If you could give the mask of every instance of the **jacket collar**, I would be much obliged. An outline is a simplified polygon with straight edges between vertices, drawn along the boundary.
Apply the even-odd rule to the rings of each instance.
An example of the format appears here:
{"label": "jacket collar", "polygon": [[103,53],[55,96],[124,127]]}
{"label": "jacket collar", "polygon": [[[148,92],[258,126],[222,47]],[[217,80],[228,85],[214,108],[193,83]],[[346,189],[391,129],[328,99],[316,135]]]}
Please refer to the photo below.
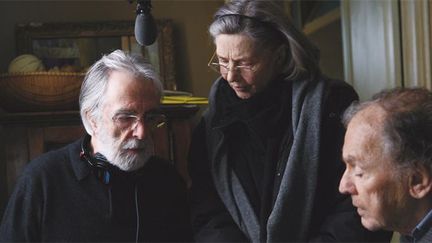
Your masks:
{"label": "jacket collar", "polygon": [[[83,143],[85,139],[89,139],[87,134],[81,138],[68,146],[68,153],[69,159],[75,175],[78,181],[80,181],[86,178],[92,172],[92,168],[88,161],[82,156],[83,148],[82,150]],[[147,163],[141,168],[135,171],[129,172],[123,171],[106,161],[107,165],[107,169],[114,175],[124,177],[129,179],[134,180],[138,179],[143,174],[144,174],[149,165],[155,162],[155,157],[151,157]]]}
{"label": "jacket collar", "polygon": [[238,98],[235,93],[228,84],[227,81],[221,78],[217,83],[217,91],[213,93],[213,97],[210,97],[211,100],[218,100],[214,104],[215,111],[211,126],[213,128],[225,128],[236,122],[241,122],[248,126],[254,130],[260,131],[265,134],[271,133],[271,128],[276,129],[276,125],[284,113],[284,109],[290,107],[284,107],[291,103],[290,97],[291,95],[290,81],[274,81],[270,83],[266,89],[250,98],[245,100]]}
{"label": "jacket collar", "polygon": [[87,177],[90,173],[91,172],[90,167],[87,162],[80,155],[82,151],[81,147],[84,140],[84,137],[83,137],[73,143],[69,146],[68,147],[68,155],[75,175],[78,181],[80,181]]}

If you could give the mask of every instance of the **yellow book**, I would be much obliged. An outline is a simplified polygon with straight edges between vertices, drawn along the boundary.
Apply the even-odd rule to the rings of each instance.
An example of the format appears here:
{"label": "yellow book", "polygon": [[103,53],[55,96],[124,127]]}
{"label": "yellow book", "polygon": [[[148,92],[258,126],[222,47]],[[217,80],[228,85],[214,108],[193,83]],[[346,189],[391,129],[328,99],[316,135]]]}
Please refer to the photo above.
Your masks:
{"label": "yellow book", "polygon": [[184,96],[164,96],[161,101],[162,104],[188,104],[203,105],[207,105],[208,103],[208,99],[204,97]]}

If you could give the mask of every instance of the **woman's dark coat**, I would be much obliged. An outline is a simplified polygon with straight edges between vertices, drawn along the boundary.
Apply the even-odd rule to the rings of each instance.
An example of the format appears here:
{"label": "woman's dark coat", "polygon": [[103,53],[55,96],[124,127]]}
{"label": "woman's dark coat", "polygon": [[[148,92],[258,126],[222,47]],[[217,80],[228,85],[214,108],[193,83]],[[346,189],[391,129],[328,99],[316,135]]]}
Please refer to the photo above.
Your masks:
{"label": "woman's dark coat", "polygon": [[227,242],[238,241],[265,242],[281,242],[328,241],[347,242],[384,241],[389,239],[389,234],[381,232],[373,233],[363,228],[349,197],[339,194],[338,186],[344,167],[341,158],[344,130],[341,120],[342,113],[358,97],[354,90],[344,82],[322,78],[318,81],[298,81],[283,83],[274,90],[282,98],[278,101],[287,102],[281,107],[288,107],[289,124],[280,138],[289,137],[288,142],[280,143],[282,154],[286,155],[281,167],[279,163],[270,176],[274,186],[266,189],[275,191],[269,194],[272,199],[267,215],[264,219],[257,211],[247,183],[242,183],[242,170],[234,169],[236,161],[230,161],[232,139],[236,140],[229,128],[235,123],[224,123],[224,119],[230,119],[228,114],[223,112],[227,105],[226,91],[230,89],[224,79],[218,79],[212,87],[209,98],[209,107],[195,131],[191,146],[190,157],[190,170],[192,181],[192,221],[197,241]]}

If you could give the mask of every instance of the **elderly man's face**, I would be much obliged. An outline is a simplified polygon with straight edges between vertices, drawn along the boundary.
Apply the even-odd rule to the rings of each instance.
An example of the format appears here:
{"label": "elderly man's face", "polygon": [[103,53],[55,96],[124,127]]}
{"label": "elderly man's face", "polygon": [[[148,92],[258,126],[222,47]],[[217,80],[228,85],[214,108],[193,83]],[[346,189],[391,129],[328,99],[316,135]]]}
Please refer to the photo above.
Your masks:
{"label": "elderly man's face", "polygon": [[341,193],[350,194],[352,198],[352,202],[361,218],[361,221],[364,227],[370,230],[399,228],[407,212],[407,205],[409,202],[409,195],[407,187],[408,183],[405,177],[400,176],[391,161],[392,159],[384,150],[384,141],[382,137],[382,125],[384,112],[380,107],[372,106],[358,113],[351,121],[348,126],[343,147],[343,159],[346,164],[346,169],[340,183],[339,189]]}
{"label": "elderly man's face", "polygon": [[120,126],[118,121],[114,118],[121,116],[134,115],[142,118],[144,115],[157,109],[159,105],[159,98],[156,94],[155,87],[152,82],[143,82],[125,72],[113,71],[110,76],[107,89],[101,109],[101,119],[97,122],[94,136],[99,141],[98,152],[102,153],[113,164],[126,171],[132,171],[142,167],[145,163],[153,154],[153,143],[149,128],[145,122],[141,120],[134,126],[128,127]]}

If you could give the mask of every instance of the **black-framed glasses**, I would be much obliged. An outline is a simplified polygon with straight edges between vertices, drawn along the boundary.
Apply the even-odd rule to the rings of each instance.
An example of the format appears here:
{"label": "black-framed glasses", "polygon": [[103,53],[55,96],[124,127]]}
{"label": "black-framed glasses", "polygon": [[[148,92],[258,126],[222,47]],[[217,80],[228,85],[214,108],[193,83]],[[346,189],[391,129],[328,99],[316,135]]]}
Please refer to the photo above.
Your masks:
{"label": "black-framed glasses", "polygon": [[136,129],[137,126],[140,121],[143,121],[145,126],[153,130],[161,127],[165,125],[167,121],[167,119],[165,115],[161,113],[155,112],[150,112],[145,114],[145,115],[141,117],[133,114],[118,114],[112,117],[112,119],[115,125],[122,130],[132,130]]}
{"label": "black-framed glasses", "polygon": [[207,65],[213,70],[216,72],[220,73],[223,77],[227,75],[229,71],[233,71],[240,72],[241,75],[249,75],[255,72],[256,70],[256,65],[235,65],[230,68],[228,63],[224,63],[220,61],[216,54],[216,52],[214,52]]}

